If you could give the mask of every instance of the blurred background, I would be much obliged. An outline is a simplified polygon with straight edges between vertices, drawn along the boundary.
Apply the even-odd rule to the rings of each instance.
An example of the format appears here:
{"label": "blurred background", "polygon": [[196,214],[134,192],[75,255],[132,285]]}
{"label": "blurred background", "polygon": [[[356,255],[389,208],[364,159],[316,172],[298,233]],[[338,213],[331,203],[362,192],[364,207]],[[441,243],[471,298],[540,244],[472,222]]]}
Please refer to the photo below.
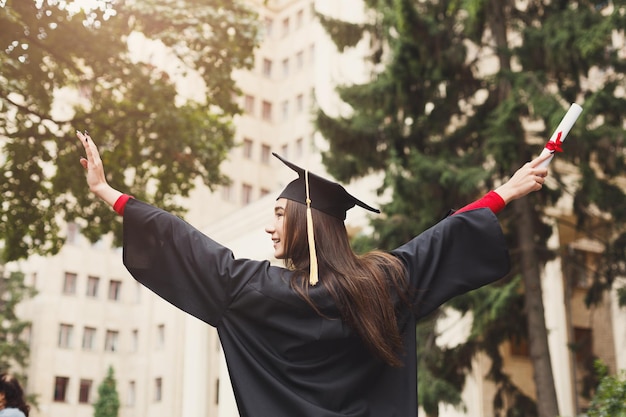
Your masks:
{"label": "blurred background", "polygon": [[334,177],[360,198],[381,208],[381,216],[348,212],[347,225],[357,251],[395,248],[440,220],[449,209],[459,208],[503,182],[524,163],[539,154],[572,102],[584,109],[550,167],[550,175],[542,191],[512,204],[499,215],[514,261],[511,274],[496,283],[450,301],[419,325],[419,398],[422,416],[623,416],[626,408],[626,207],[625,142],[626,1],[468,0],[241,0],[1,0],[0,5],[0,316],[0,368],[18,374],[33,406],[31,416],[142,416],[231,417],[238,416],[216,330],[167,304],[134,281],[122,264],[120,217],[88,193],[79,159],[82,153],[74,132],[87,130],[99,147],[112,186],[179,215],[242,258],[272,259],[273,248],[266,232],[278,191],[293,179],[293,173],[270,155],[272,151],[319,174]]}

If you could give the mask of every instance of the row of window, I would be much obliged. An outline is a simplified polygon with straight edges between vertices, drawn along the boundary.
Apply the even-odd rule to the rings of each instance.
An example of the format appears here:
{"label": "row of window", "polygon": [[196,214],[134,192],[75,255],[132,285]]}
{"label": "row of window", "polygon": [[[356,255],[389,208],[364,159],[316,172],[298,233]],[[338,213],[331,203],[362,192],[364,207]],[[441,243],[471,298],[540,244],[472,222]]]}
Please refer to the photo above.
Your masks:
{"label": "row of window", "polygon": [[[305,63],[311,66],[315,63],[315,44],[311,44],[308,48],[308,61],[305,62],[305,50],[300,50],[292,57],[286,57],[280,60],[280,75],[284,80],[291,75],[293,64],[296,72],[297,73],[305,68]],[[274,61],[269,58],[264,58],[262,62],[262,73],[264,77],[271,79],[276,75]]]}
{"label": "row of window", "polygon": [[[287,16],[282,19],[280,23],[280,36],[284,38],[290,34],[293,29],[293,31],[303,28],[305,21],[305,9],[303,8],[295,12],[295,17]],[[265,33],[265,38],[272,38],[275,34],[275,20],[269,17],[265,17],[264,21]],[[312,20],[315,15],[314,2],[310,2],[309,16]]]}
{"label": "row of window", "polygon": [[[285,144],[281,146],[279,154],[287,159],[292,158],[299,158],[303,156],[304,150],[304,142],[303,138],[299,138],[292,144]],[[254,187],[250,184],[244,182],[240,184],[240,189],[239,200],[242,205],[247,205],[254,201],[256,197]],[[256,158],[255,145],[255,141],[249,138],[244,138],[242,144],[242,150],[244,159],[252,160]],[[221,187],[221,196],[224,201],[235,202],[239,199],[236,192],[237,186],[232,183]],[[261,143],[259,151],[259,161],[265,165],[269,165],[271,158],[271,146]],[[258,198],[261,198],[269,194],[270,190],[266,188],[262,187],[258,190]]]}
{"label": "row of window", "polygon": [[[280,147],[280,155],[287,159],[294,158],[296,159],[302,157],[304,153],[304,139],[301,137],[295,140],[292,144],[285,144]],[[255,149],[255,140],[248,138],[244,138],[242,142],[242,151],[244,159],[252,160],[257,159]],[[271,146],[264,143],[260,143],[259,154],[258,160],[265,165],[269,165],[272,158],[271,155]]]}
{"label": "row of window", "polygon": [[[70,378],[63,376],[55,376],[53,399],[56,402],[72,402],[72,399],[69,399],[70,383]],[[95,399],[92,394],[94,387],[94,380],[81,378],[78,383],[78,404],[89,404],[93,403]],[[124,404],[129,407],[134,406],[136,401],[136,381],[129,381],[128,383]],[[161,377],[154,378],[153,389],[153,402],[159,402],[162,400],[163,392],[163,382]]]}
{"label": "row of window", "polygon": [[[284,100],[280,103],[281,121],[287,121],[290,117],[303,114],[305,110],[305,95],[301,93],[296,96],[293,100]],[[273,122],[275,118],[274,115],[274,105],[271,101],[265,100],[261,100],[261,112],[260,116],[262,120],[269,122]],[[246,114],[255,117],[256,115],[256,98],[252,95],[247,94],[244,98],[244,110]],[[312,90],[309,97],[314,97],[314,91]]]}
{"label": "row of window", "polygon": [[[242,205],[247,205],[255,201],[255,196],[254,187],[251,185],[246,183],[242,183],[240,189],[239,200]],[[221,191],[221,196],[224,201],[233,202],[237,201],[236,189],[235,185],[231,183],[227,185],[222,186]],[[267,188],[260,188],[258,198],[262,198],[270,192]]]}
{"label": "row of window", "polygon": [[[59,324],[58,339],[58,347],[66,349],[71,349],[75,347],[75,326],[71,324],[63,323]],[[81,349],[87,351],[93,351],[97,349],[97,328],[84,325],[82,333]],[[106,329],[104,332],[104,339],[103,348],[105,352],[118,352],[120,349],[120,331],[112,329]],[[165,326],[162,324],[157,325],[156,349],[163,349],[165,346]],[[139,330],[133,329],[130,335],[130,341],[129,352],[137,352],[139,348]]]}
{"label": "row of window", "polygon": [[[78,279],[78,274],[70,272],[65,272],[63,281],[62,292],[65,295],[77,295]],[[101,279],[97,276],[89,275],[86,280],[85,296],[92,298],[98,298],[100,294]],[[113,301],[119,301],[121,298],[121,292],[122,284],[121,280],[111,279],[108,282],[107,295],[107,299]]]}

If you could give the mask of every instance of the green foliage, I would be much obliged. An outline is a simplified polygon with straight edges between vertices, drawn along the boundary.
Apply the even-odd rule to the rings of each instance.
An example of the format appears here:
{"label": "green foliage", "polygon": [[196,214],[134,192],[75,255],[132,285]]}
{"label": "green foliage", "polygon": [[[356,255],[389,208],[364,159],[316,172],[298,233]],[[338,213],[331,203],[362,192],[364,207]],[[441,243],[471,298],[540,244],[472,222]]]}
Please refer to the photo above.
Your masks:
{"label": "green foliage", "polygon": [[[369,60],[385,64],[377,66],[369,83],[339,86],[338,95],[352,110],[350,117],[333,117],[319,108],[316,119],[317,127],[330,144],[322,158],[330,173],[344,182],[376,172],[384,172],[384,180],[379,192],[390,197],[382,208],[383,215],[372,222],[374,231],[369,240],[360,235],[358,247],[392,249],[439,221],[450,208],[461,207],[501,183],[523,164],[538,155],[572,101],[581,104],[584,109],[550,171],[552,184],[526,198],[528,223],[520,226],[519,210],[511,207],[498,215],[506,235],[513,261],[513,278],[452,301],[451,306],[472,314],[476,318],[472,335],[465,347],[452,352],[427,352],[431,361],[420,361],[420,376],[428,375],[428,381],[419,390],[445,386],[446,393],[463,386],[452,383],[457,376],[437,366],[437,355],[470,355],[480,350],[489,354],[493,364],[489,374],[499,387],[494,406],[508,415],[532,415],[538,411],[532,400],[521,393],[503,371],[498,345],[509,338],[528,339],[525,302],[519,276],[524,273],[521,254],[530,252],[539,264],[557,255],[546,246],[554,221],[545,215],[545,209],[554,204],[565,192],[574,194],[572,210],[578,220],[578,227],[597,239],[594,223],[598,208],[612,219],[611,234],[601,235],[607,249],[596,277],[600,290],[609,289],[615,277],[626,274],[626,195],[620,185],[626,163],[624,143],[626,119],[623,113],[626,99],[620,91],[626,83],[626,62],[612,45],[611,35],[626,26],[625,1],[612,2],[612,10],[586,1],[538,1],[526,3],[473,0],[440,1],[366,0],[373,24],[359,26],[372,40],[373,50]],[[357,43],[355,31],[349,32],[329,21],[324,22],[340,50]],[[530,235],[531,248],[519,244],[522,235]],[[455,395],[445,394],[438,398],[456,404]],[[420,391],[421,401],[437,396]],[[459,358],[455,363],[461,371],[467,362]],[[435,415],[436,407],[429,402],[430,414]],[[572,181],[571,172],[578,170],[579,175]],[[433,339],[426,334],[419,343]]]}
{"label": "green foliage", "polygon": [[[93,240],[112,230],[120,237],[121,224],[111,211],[88,194],[79,160],[82,152],[75,135],[76,130],[88,130],[100,148],[110,184],[136,196],[178,213],[183,209],[173,202],[172,196],[187,196],[198,179],[212,188],[228,181],[218,170],[233,142],[232,117],[241,111],[233,98],[240,94],[232,78],[232,70],[251,67],[257,36],[256,15],[240,1],[194,0],[101,1],[94,10],[76,9],[73,3],[29,0],[8,0],[0,13],[0,188],[3,198],[0,207],[0,241],[4,242],[4,260],[14,260],[36,253],[54,253],[62,246],[61,220],[75,221],[83,226],[83,233]],[[128,44],[144,36],[146,40],[142,51],[159,43],[168,50],[168,71],[132,57]],[[179,95],[174,74],[191,74],[200,78],[195,99]]]}
{"label": "green foliage", "polygon": [[35,295],[35,289],[24,284],[24,273],[16,272],[10,272],[7,277],[0,275],[0,320],[3,324],[0,328],[0,371],[6,371],[16,366],[22,370],[28,365],[29,351],[29,344],[22,337],[24,330],[30,326],[30,322],[22,320],[16,315],[16,306],[22,301]]}
{"label": "green foliage", "polygon": [[98,387],[98,398],[94,405],[94,417],[117,417],[119,412],[120,404],[119,396],[116,387],[116,381],[114,377],[114,370],[111,365],[108,369],[107,375],[100,385]]}
{"label": "green foliage", "polygon": [[[31,323],[20,318],[16,312],[16,306],[27,298],[33,297],[36,293],[35,289],[24,284],[24,274],[20,272],[11,272],[5,275],[0,263],[0,322],[4,325],[0,326],[0,372],[10,372],[16,375],[25,387],[26,377],[22,372],[27,368],[30,354],[29,342],[24,337],[24,333]],[[26,400],[32,405],[36,405],[36,397],[30,394]]]}
{"label": "green foliage", "polygon": [[626,286],[622,286],[624,287],[619,288],[617,292],[618,292],[618,302],[620,306],[625,307],[626,307]]}
{"label": "green foliage", "polygon": [[590,417],[626,417],[626,371],[622,371],[617,375],[609,375],[607,366],[598,360],[595,364],[596,371],[600,379],[600,383],[594,396],[587,414]]}
{"label": "green foliage", "polygon": [[[440,401],[459,408],[463,407],[461,392],[464,382],[464,371],[468,369],[470,365],[471,357],[450,354],[455,349],[445,349],[436,344],[435,332],[436,320],[443,314],[439,311],[432,314],[418,324],[417,329],[419,370],[418,387],[418,402],[423,409],[427,416],[437,416]],[[446,377],[442,378],[443,373]]]}

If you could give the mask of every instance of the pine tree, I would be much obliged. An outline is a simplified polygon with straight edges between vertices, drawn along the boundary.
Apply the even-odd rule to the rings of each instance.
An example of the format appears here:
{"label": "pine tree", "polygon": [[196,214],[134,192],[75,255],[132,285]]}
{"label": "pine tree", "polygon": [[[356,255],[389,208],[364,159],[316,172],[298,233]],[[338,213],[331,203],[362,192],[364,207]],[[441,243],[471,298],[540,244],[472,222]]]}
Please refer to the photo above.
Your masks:
{"label": "pine tree", "polygon": [[[481,291],[491,293],[458,298],[449,305],[474,314],[474,337],[457,349],[459,370],[469,366],[467,358],[480,349],[490,355],[493,365],[489,374],[499,389],[494,408],[513,414],[552,417],[558,414],[544,319],[540,278],[541,267],[560,253],[550,250],[546,244],[555,224],[545,211],[565,194],[571,194],[579,229],[604,240],[607,248],[590,295],[590,301],[613,283],[614,277],[624,273],[626,198],[617,181],[624,169],[624,99],[623,89],[626,64],[612,45],[611,36],[625,26],[624,1],[616,1],[608,8],[605,2],[567,1],[540,1],[522,2],[494,0],[443,1],[365,0],[374,19],[361,25],[319,17],[340,50],[356,45],[367,32],[373,49],[370,58],[373,79],[366,84],[341,86],[337,92],[353,111],[348,115],[332,116],[319,109],[316,124],[329,143],[329,150],[322,155],[329,172],[344,182],[379,170],[386,173],[380,191],[392,197],[383,208],[384,217],[373,220],[375,247],[394,248],[435,223],[451,208],[460,207],[500,183],[523,164],[538,154],[571,103],[580,102],[585,110],[564,145],[565,150],[551,166],[551,185],[513,204],[498,216],[507,235],[515,267],[507,278]],[[504,337],[528,339],[534,367],[537,403],[522,395],[500,368],[502,362],[497,347]],[[611,233],[599,234],[597,216],[599,212],[611,219]],[[450,377],[441,367],[427,370],[434,376]],[[423,404],[431,416],[438,410],[431,404]],[[420,384],[430,390],[443,384]],[[420,366],[434,368],[437,361],[431,361]],[[420,393],[420,398],[444,398],[431,395]],[[451,393],[456,385],[448,384],[445,389]],[[498,300],[497,308],[484,302]],[[524,292],[509,292],[517,286]]]}
{"label": "pine tree", "polygon": [[120,402],[118,393],[116,389],[116,381],[114,377],[114,370],[112,366],[109,366],[107,375],[100,385],[98,387],[98,398],[94,405],[94,417],[117,417],[119,412]]}

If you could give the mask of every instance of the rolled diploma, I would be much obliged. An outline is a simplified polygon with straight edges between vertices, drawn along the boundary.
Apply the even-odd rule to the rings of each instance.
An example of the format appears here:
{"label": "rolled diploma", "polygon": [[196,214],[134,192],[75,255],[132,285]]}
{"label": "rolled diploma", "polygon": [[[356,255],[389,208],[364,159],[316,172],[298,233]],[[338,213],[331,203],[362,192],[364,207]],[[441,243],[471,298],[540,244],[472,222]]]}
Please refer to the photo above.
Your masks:
{"label": "rolled diploma", "polygon": [[[577,119],[580,115],[582,111],[582,107],[575,103],[572,103],[569,109],[559,124],[549,140],[550,141],[555,142],[560,132],[561,132],[560,141],[563,142],[565,138],[571,129]],[[544,147],[544,148],[540,156],[544,156],[552,153],[552,156],[538,166],[542,167],[547,167],[550,163],[554,156],[553,152],[548,149]]]}

